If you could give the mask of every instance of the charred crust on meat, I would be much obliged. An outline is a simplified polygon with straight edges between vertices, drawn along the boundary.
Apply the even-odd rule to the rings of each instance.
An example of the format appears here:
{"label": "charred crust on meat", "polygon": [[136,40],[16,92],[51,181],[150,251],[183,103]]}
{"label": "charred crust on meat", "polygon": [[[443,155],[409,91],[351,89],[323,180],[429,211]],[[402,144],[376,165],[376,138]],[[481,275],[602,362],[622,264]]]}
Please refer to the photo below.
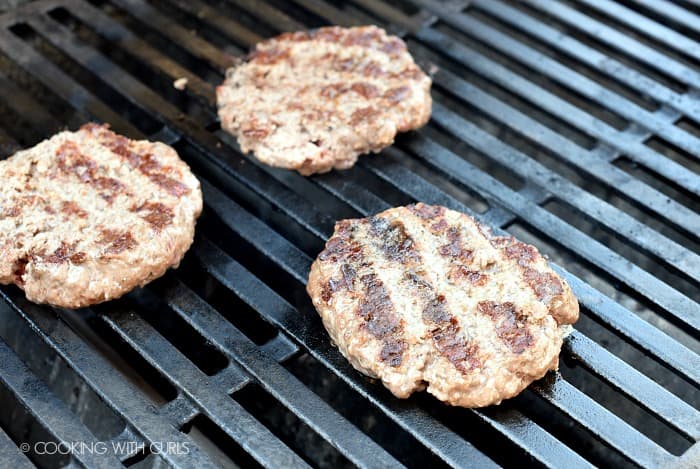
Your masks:
{"label": "charred crust on meat", "polygon": [[25,282],[23,277],[26,271],[26,268],[29,262],[29,258],[27,255],[16,260],[14,266],[13,273],[15,280],[15,284],[19,286],[23,286]]}
{"label": "charred crust on meat", "polygon": [[22,212],[21,208],[19,204],[15,204],[8,208],[2,213],[3,217],[18,217]]}
{"label": "charred crust on meat", "polygon": [[497,236],[490,239],[491,244],[495,247],[503,251],[507,258],[514,260],[521,266],[525,266],[537,259],[538,253],[535,247],[521,242],[510,236]]}
{"label": "charred crust on meat", "polygon": [[280,62],[289,58],[291,52],[291,48],[281,48],[277,46],[267,48],[257,48],[249,54],[247,60],[253,62],[255,62],[259,64],[270,65]]}
{"label": "charred crust on meat", "polygon": [[377,97],[380,92],[378,88],[374,85],[370,83],[360,82],[356,82],[351,85],[350,89],[354,92],[362,96],[367,99],[371,99]]}
{"label": "charred crust on meat", "polygon": [[534,246],[528,245],[511,237],[493,237],[490,241],[493,246],[502,250],[509,259],[516,261],[522,273],[523,278],[527,285],[532,289],[539,301],[548,304],[564,292],[561,282],[555,275],[549,272],[542,272],[531,267],[530,264],[536,261],[540,256],[537,250]]}
{"label": "charred crust on meat", "polygon": [[514,354],[520,354],[534,345],[534,339],[528,327],[527,318],[512,302],[497,303],[492,301],[482,301],[477,304],[477,309],[480,313],[488,316],[495,324],[495,328],[497,335],[509,348]]}
{"label": "charred crust on meat", "polygon": [[382,217],[372,217],[369,219],[370,233],[376,237],[380,248],[387,259],[404,264],[408,262],[419,262],[421,258],[413,239],[407,231],[404,224],[399,220],[390,221]]}
{"label": "charred crust on meat", "polygon": [[482,286],[486,284],[488,280],[488,275],[479,271],[471,270],[467,267],[463,265],[457,265],[452,267],[448,273],[448,279],[453,281],[466,280],[470,284],[474,286]]}
{"label": "charred crust on meat", "polygon": [[45,254],[40,256],[44,262],[51,264],[61,264],[70,262],[71,263],[77,265],[84,263],[87,259],[87,254],[84,252],[76,250],[76,244],[69,244],[63,241],[62,241],[59,247],[52,253],[47,255]]}
{"label": "charred crust on meat", "polygon": [[446,306],[446,299],[444,295],[435,293],[433,286],[421,274],[411,271],[406,271],[404,276],[418,292],[418,296],[422,298],[424,304],[421,315],[421,319],[426,326],[432,339],[435,349],[453,365],[462,375],[482,366],[478,357],[478,345],[467,342],[455,316],[450,313]]}
{"label": "charred crust on meat", "polygon": [[350,120],[350,125],[357,125],[363,122],[367,121],[376,116],[377,112],[375,108],[370,106],[356,109],[352,114]]}
{"label": "charred crust on meat", "polygon": [[458,261],[469,264],[472,260],[473,256],[473,251],[464,247],[463,242],[462,230],[459,227],[453,226],[448,228],[446,232],[447,244],[440,246],[439,253],[443,256],[451,259],[452,260]]}
{"label": "charred crust on meat", "polygon": [[97,190],[104,199],[111,202],[124,188],[124,185],[119,181],[113,178],[98,175],[100,169],[95,161],[81,153],[80,149],[76,143],[72,141],[66,141],[60,145],[56,151],[57,163],[58,170],[65,174],[72,174],[83,182],[92,186]]}
{"label": "charred crust on meat", "polygon": [[268,136],[272,132],[272,128],[269,124],[261,123],[259,119],[253,118],[248,120],[242,128],[242,133],[246,136],[252,138],[258,139],[262,139]]}
{"label": "charred crust on meat", "polygon": [[412,91],[410,87],[404,85],[399,87],[393,88],[388,90],[384,93],[383,98],[387,100],[391,103],[398,103],[406,99],[410,96]]}
{"label": "charred crust on meat", "polygon": [[362,249],[359,243],[352,239],[352,234],[355,229],[354,223],[357,221],[349,220],[343,220],[336,223],[334,236],[329,239],[324,249],[319,255],[320,261],[343,262],[348,262],[352,263],[360,261],[362,257]]}
{"label": "charred crust on meat", "polygon": [[449,226],[448,222],[443,218],[436,222],[430,225],[430,229],[433,233],[438,234],[443,233]]}
{"label": "charred crust on meat", "polygon": [[[445,212],[445,208],[441,206],[434,206],[421,203],[409,205],[407,207],[412,213],[421,218],[426,220],[431,219],[438,217],[442,217]],[[446,222],[443,218],[438,223]]]}
{"label": "charred crust on meat", "polygon": [[140,154],[131,149],[131,141],[125,137],[114,133],[105,125],[88,124],[80,128],[82,130],[87,131],[97,138],[99,142],[113,153],[119,156],[126,161],[132,168],[136,169],[147,177],[155,184],[159,186],[172,195],[176,197],[180,197],[189,193],[190,189],[186,185],[179,181],[166,175],[166,173],[171,172],[173,168],[161,165],[159,161],[150,153]]}
{"label": "charred crust on meat", "polygon": [[103,229],[101,232],[101,236],[98,241],[100,244],[107,245],[104,251],[105,254],[119,254],[127,250],[133,249],[138,244],[129,231],[123,231],[108,229]]}
{"label": "charred crust on meat", "polygon": [[404,324],[396,312],[392,301],[383,283],[376,274],[372,273],[360,277],[364,295],[357,308],[356,314],[363,319],[365,327],[370,334],[384,343],[379,358],[393,367],[397,367],[401,365],[406,344],[403,338]]}
{"label": "charred crust on meat", "polygon": [[171,224],[174,218],[174,214],[172,209],[164,204],[159,202],[146,202],[138,206],[132,207],[132,212],[143,213],[142,218],[151,225],[154,230],[159,231]]}
{"label": "charred crust on meat", "polygon": [[63,201],[61,204],[61,212],[66,215],[71,217],[75,216],[79,218],[87,218],[88,214],[87,211],[83,210],[76,202],[72,201]]}
{"label": "charred crust on meat", "polygon": [[563,294],[563,289],[560,281],[554,274],[547,272],[541,272],[530,267],[525,267],[523,270],[523,277],[528,285],[532,288],[535,294],[540,301],[548,304],[556,297]]}
{"label": "charred crust on meat", "polygon": [[354,281],[357,274],[355,268],[349,264],[346,263],[341,265],[340,272],[341,270],[341,275],[340,279],[331,279],[322,287],[322,299],[327,303],[329,302],[333,294],[339,291],[345,290],[350,292],[354,291]]}
{"label": "charred crust on meat", "polygon": [[434,345],[438,352],[453,364],[461,373],[465,374],[481,366],[478,356],[478,346],[467,342],[455,317],[448,312],[444,295],[438,295],[427,304],[422,312],[423,322],[429,327]]}

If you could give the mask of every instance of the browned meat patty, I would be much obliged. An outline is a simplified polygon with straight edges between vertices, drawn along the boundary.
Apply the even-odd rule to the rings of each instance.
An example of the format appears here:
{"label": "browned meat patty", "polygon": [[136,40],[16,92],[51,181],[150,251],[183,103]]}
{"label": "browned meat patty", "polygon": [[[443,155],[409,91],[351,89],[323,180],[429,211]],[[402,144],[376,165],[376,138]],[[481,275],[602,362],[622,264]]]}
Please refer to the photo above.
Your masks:
{"label": "browned meat patty", "polygon": [[355,368],[372,377],[379,378],[392,393],[403,398],[424,389],[449,404],[467,407],[479,407],[496,404],[519,393],[533,381],[556,369],[563,336],[578,318],[578,304],[568,285],[551,270],[536,248],[509,237],[494,236],[489,230],[466,215],[437,206],[419,204],[390,209],[370,218],[339,221],[336,225],[335,232],[312,266],[307,289],[333,341]]}
{"label": "browned meat patty", "polygon": [[3,182],[0,192],[0,284],[17,284],[31,301],[71,308],[83,307],[115,298],[164,274],[168,268],[177,266],[192,242],[196,220],[203,208],[199,182],[172,148],[161,143],[130,140],[114,133],[105,125],[88,124],[76,132],[62,132],[0,163],[0,178]]}
{"label": "browned meat patty", "polygon": [[403,41],[374,26],[349,28],[327,27],[309,32],[286,33],[258,44],[246,62],[228,70],[226,81],[216,90],[221,126],[237,137],[243,152],[253,151],[259,160],[269,165],[296,170],[305,175],[352,167],[361,153],[377,152],[393,143],[396,134],[423,126],[429,119],[431,111],[430,80],[414,62]]}

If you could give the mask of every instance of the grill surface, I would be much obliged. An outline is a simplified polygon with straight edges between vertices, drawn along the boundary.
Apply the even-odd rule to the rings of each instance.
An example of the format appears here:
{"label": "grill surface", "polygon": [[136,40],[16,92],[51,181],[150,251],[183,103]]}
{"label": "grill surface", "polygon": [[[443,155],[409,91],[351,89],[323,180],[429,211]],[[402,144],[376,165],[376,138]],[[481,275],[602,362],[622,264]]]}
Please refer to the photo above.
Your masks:
{"label": "grill surface", "polygon": [[[0,288],[0,466],[7,467],[74,465],[94,467],[159,467],[162,462],[176,467],[350,465],[363,467],[441,465],[487,467],[495,465],[696,467],[700,458],[700,337],[700,6],[693,0],[673,4],[660,0],[551,2],[488,0],[404,3],[357,0],[333,4],[317,0],[257,2],[246,0],[41,0],[0,16],[0,156],[36,143],[60,129],[96,119],[131,137],[156,139],[174,145],[202,180],[206,206],[195,244],[180,269],[121,300],[77,313],[28,304],[17,287]],[[338,219],[364,215],[416,200],[464,211],[536,245],[551,257],[582,303],[582,319],[563,347],[561,371],[535,383],[518,398],[484,410],[450,409],[423,395],[402,402],[352,369],[332,346],[304,291],[309,265]],[[374,23],[404,36],[422,67],[434,70],[434,119],[422,131],[401,137],[380,156],[362,158],[353,170],[308,178],[266,167],[243,155],[216,122],[214,89],[233,60],[260,39],[289,29]],[[80,447],[69,454],[40,454],[36,442],[104,442],[107,452]],[[186,76],[187,91],[174,90],[172,81]],[[113,452],[113,443],[144,445]],[[22,455],[19,444],[30,443],[32,451]]]}

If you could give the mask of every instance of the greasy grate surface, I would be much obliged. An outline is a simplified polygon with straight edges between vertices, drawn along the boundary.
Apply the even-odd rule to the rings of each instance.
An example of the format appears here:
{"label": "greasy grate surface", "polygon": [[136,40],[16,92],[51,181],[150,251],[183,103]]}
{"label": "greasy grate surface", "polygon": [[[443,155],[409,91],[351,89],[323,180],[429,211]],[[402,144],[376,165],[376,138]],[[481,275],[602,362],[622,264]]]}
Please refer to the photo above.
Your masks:
{"label": "greasy grate surface", "polygon": [[[17,287],[1,288],[0,312],[0,466],[62,465],[155,467],[164,462],[175,467],[242,466],[451,466],[530,465],[581,467],[593,465],[665,467],[672,463],[691,465],[700,458],[699,342],[700,310],[700,7],[691,1],[631,0],[529,1],[489,0],[433,2],[278,0],[263,4],[247,0],[41,0],[0,17],[0,154],[4,156],[90,119],[108,122],[120,133],[172,143],[202,179],[206,206],[195,244],[180,269],[121,300],[77,313],[28,304]],[[582,319],[564,345],[561,370],[534,384],[517,399],[483,410],[449,409],[423,394],[402,402],[352,369],[332,346],[303,289],[310,264],[338,218],[362,216],[416,200],[462,210],[537,245],[554,260],[582,303]],[[380,156],[362,158],[354,169],[310,178],[265,167],[241,153],[216,122],[214,91],[228,65],[258,40],[288,29],[375,23],[404,36],[421,65],[434,71],[434,118],[424,130],[402,137]],[[68,454],[39,454],[35,442],[93,443]],[[188,78],[186,91],[174,90],[173,79]],[[23,456],[18,446],[26,441],[34,449]],[[138,443],[115,452],[115,443]]]}

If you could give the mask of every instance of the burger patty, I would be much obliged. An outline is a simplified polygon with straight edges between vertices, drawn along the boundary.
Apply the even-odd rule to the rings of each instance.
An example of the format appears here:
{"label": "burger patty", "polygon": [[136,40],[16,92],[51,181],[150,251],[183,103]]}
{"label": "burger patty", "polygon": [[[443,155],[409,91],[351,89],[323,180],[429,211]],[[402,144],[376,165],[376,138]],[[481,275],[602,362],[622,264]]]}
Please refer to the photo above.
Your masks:
{"label": "burger patty", "polygon": [[536,248],[510,237],[494,236],[491,231],[468,216],[442,207],[420,204],[389,209],[373,217],[339,221],[324,249],[312,265],[307,290],[333,341],[357,370],[380,380],[395,396],[403,398],[423,389],[449,404],[467,407],[479,407],[496,404],[519,393],[533,381],[556,369],[563,336],[578,318],[578,303],[566,282],[553,272]]}
{"label": "burger patty", "polygon": [[260,161],[273,166],[297,170],[304,175],[351,167],[362,153],[377,152],[393,143],[396,134],[423,126],[429,120],[431,109],[430,80],[414,62],[403,41],[374,26],[353,27],[355,28],[325,27],[309,32],[286,33],[259,44],[244,63],[228,70],[224,83],[217,88],[218,111],[222,127],[237,137],[242,150],[246,152],[252,151]]}
{"label": "burger patty", "polygon": [[172,148],[161,143],[130,140],[114,133],[106,125],[86,124],[78,132],[62,132],[32,148],[17,153],[0,164],[0,178],[3,182],[0,192],[0,284],[15,284],[24,290],[29,301],[70,308],[83,307],[115,298],[164,274],[168,268],[177,266],[193,240],[196,220],[203,208],[199,182]]}

